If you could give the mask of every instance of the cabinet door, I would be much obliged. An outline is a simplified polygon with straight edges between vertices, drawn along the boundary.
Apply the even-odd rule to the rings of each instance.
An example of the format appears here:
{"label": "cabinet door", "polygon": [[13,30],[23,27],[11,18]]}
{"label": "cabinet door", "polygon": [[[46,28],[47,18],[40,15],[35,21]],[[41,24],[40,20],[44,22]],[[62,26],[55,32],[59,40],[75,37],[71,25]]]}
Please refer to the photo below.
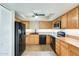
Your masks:
{"label": "cabinet door", "polygon": [[46,44],[50,44],[50,40],[51,38],[48,34],[46,37]]}
{"label": "cabinet door", "polygon": [[65,15],[61,16],[61,28],[63,29],[67,29],[67,14],[63,14]]}
{"label": "cabinet door", "polygon": [[61,55],[61,50],[60,43],[61,43],[59,39],[56,39],[56,51],[57,55]]}
{"label": "cabinet door", "polygon": [[29,44],[34,44],[34,35],[30,35],[29,40]]}
{"label": "cabinet door", "polygon": [[76,54],[74,51],[70,50],[70,54],[68,55],[73,56],[79,56],[79,54]]}
{"label": "cabinet door", "polygon": [[61,56],[68,56],[69,54],[68,44],[64,42],[61,41]]}
{"label": "cabinet door", "polygon": [[68,49],[67,49],[63,46],[61,46],[61,56],[68,56],[69,54]]}
{"label": "cabinet door", "polygon": [[28,34],[26,37],[26,44],[30,44],[29,41],[30,43],[29,39],[30,37]]}
{"label": "cabinet door", "polygon": [[34,44],[39,44],[39,35],[34,35]]}
{"label": "cabinet door", "polygon": [[79,56],[79,48],[76,47],[72,45],[69,45],[69,49],[70,53],[69,51],[70,56]]}
{"label": "cabinet door", "polygon": [[78,8],[76,8],[72,10],[68,13],[68,29],[77,29],[78,27]]}

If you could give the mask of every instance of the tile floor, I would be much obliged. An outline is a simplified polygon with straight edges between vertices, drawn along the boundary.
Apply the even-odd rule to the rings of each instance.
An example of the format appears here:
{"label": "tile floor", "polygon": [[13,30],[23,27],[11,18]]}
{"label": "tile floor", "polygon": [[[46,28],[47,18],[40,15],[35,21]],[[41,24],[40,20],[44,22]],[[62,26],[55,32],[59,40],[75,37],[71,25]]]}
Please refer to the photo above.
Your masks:
{"label": "tile floor", "polygon": [[56,55],[52,49],[51,49],[50,45],[26,45],[26,48],[22,55],[23,56],[56,56]]}

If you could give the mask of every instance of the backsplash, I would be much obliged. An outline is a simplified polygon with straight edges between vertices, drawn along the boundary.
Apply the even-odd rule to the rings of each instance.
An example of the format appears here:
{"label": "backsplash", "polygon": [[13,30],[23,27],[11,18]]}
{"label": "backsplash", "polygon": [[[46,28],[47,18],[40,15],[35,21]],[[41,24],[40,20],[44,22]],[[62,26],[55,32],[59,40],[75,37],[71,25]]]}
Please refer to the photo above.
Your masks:
{"label": "backsplash", "polygon": [[[58,30],[59,31],[62,31],[69,35],[78,36],[79,36],[79,29],[37,29],[36,32],[40,34],[46,34],[57,35]],[[35,30],[33,29],[26,29],[26,32],[35,32]]]}
{"label": "backsplash", "polygon": [[64,30],[65,33],[69,35],[78,36],[79,36],[79,29],[67,29],[69,30]]}

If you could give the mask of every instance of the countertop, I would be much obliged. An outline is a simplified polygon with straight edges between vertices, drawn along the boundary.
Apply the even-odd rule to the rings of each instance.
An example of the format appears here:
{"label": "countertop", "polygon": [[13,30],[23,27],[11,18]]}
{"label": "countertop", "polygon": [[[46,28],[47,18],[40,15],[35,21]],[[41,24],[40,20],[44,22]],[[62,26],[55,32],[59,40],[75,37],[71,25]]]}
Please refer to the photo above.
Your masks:
{"label": "countertop", "polygon": [[57,39],[59,39],[63,41],[76,47],[79,48],[79,40],[77,39],[75,39],[67,37],[57,37]]}

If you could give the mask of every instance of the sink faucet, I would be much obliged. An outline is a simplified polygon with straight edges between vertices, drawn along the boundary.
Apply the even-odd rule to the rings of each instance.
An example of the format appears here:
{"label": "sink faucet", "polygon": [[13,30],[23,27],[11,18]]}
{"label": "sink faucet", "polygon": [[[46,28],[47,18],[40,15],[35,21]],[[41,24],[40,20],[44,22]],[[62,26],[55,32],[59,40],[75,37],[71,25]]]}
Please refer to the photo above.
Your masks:
{"label": "sink faucet", "polygon": [[35,35],[36,33],[36,28],[35,30]]}

